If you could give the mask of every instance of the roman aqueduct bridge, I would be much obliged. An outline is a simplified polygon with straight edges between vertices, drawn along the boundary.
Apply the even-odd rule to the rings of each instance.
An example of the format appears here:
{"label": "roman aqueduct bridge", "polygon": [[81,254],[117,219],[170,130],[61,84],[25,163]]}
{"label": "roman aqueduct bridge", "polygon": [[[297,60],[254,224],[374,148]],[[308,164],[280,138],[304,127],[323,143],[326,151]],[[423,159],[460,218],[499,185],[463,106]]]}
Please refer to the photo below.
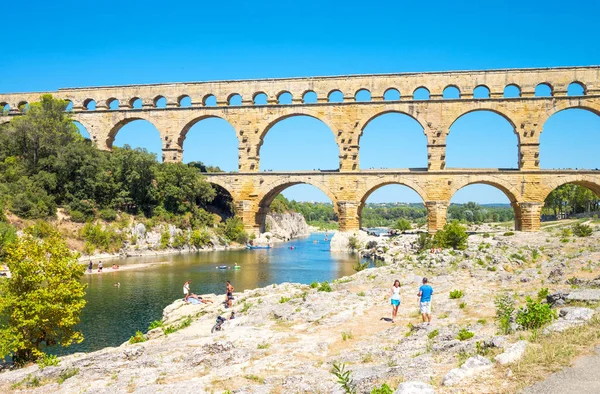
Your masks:
{"label": "roman aqueduct bridge", "polygon": [[[206,118],[217,117],[228,121],[235,129],[238,141],[239,172],[207,174],[209,181],[224,188],[231,194],[247,229],[251,231],[264,231],[264,218],[274,197],[289,186],[304,183],[317,187],[330,197],[338,214],[341,231],[359,228],[362,208],[369,195],[384,184],[400,184],[410,187],[422,197],[428,211],[429,230],[433,232],[445,225],[447,208],[452,195],[462,187],[475,183],[491,185],[503,191],[511,202],[516,215],[515,228],[522,231],[538,231],[540,226],[540,213],[545,197],[555,188],[566,183],[580,184],[600,195],[600,172],[595,170],[539,170],[539,138],[546,120],[555,113],[570,108],[586,109],[600,115],[600,67],[579,67],[369,75],[136,85],[61,89],[51,92],[0,94],[0,123],[8,122],[46,93],[71,102],[72,117],[87,129],[91,138],[100,149],[110,150],[116,135],[123,126],[135,120],[147,120],[159,130],[163,147],[163,161],[181,162],[186,134],[194,124]],[[339,149],[339,171],[260,172],[260,150],[265,136],[271,127],[283,119],[300,115],[314,117],[329,125]],[[512,126],[518,140],[518,169],[447,169],[445,165],[446,138],[453,123],[468,112],[489,110],[505,118]],[[428,166],[422,169],[378,170],[361,170],[359,166],[359,142],[364,129],[370,121],[380,115],[393,112],[405,114],[415,119],[423,128],[427,140]],[[459,97],[454,99],[443,98],[445,89],[459,91]],[[576,96],[566,94],[573,83],[582,92]],[[357,95],[366,93],[371,96],[369,101],[357,101]],[[535,92],[542,87],[548,95],[540,97]],[[505,97],[508,89],[517,92],[513,97]],[[282,97],[292,97],[288,104],[281,104]],[[335,94],[342,102],[331,102]],[[388,92],[397,95],[389,100]]]}

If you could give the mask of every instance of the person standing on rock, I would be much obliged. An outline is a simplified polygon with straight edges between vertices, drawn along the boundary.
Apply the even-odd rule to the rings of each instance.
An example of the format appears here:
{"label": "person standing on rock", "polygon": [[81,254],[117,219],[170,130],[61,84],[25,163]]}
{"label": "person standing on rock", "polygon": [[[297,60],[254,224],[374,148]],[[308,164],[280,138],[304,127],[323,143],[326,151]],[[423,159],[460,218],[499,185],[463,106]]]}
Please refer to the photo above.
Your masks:
{"label": "person standing on rock", "polygon": [[88,272],[91,273],[92,273],[93,268],[93,264],[91,258],[88,265]]}
{"label": "person standing on rock", "polygon": [[230,281],[227,281],[226,284],[226,304],[228,308],[231,308],[232,306],[233,294],[234,288],[231,284]]}
{"label": "person standing on rock", "polygon": [[432,287],[428,283],[428,278],[422,278],[423,285],[419,289],[418,295],[420,304],[420,310],[424,324],[426,321],[428,325],[431,323],[431,297],[433,293]]}
{"label": "person standing on rock", "polygon": [[393,285],[391,289],[391,294],[392,316],[392,323],[394,323],[394,319],[396,318],[398,310],[400,303],[400,282],[399,280],[395,280]]}

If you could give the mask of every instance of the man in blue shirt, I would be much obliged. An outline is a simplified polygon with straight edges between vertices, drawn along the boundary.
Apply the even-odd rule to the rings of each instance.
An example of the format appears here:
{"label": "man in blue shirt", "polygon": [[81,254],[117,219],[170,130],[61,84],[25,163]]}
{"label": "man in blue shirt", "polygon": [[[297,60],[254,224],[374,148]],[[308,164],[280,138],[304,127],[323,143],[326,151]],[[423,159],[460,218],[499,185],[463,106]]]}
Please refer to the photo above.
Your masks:
{"label": "man in blue shirt", "polygon": [[420,311],[422,315],[423,322],[427,322],[429,326],[431,319],[431,297],[433,293],[432,287],[428,283],[428,279],[423,277],[423,285],[419,289],[418,295],[420,304]]}

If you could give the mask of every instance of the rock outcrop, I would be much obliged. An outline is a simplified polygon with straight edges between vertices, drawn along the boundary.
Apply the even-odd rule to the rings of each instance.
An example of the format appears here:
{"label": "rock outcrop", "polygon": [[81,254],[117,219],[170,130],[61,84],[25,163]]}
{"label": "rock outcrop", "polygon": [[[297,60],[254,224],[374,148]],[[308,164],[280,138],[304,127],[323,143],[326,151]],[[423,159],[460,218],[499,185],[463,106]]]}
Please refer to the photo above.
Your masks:
{"label": "rock outcrop", "polygon": [[266,216],[266,226],[267,232],[263,233],[252,242],[256,245],[265,245],[274,242],[285,242],[295,238],[309,236],[310,234],[309,228],[302,214],[294,212],[281,213],[283,214],[271,213]]}

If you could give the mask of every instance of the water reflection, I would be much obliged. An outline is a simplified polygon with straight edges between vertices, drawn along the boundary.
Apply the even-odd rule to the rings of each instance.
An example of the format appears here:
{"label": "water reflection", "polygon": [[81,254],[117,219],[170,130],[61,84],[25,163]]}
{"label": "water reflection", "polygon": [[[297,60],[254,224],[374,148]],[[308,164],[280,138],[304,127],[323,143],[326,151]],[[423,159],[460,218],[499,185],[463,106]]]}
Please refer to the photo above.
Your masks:
{"label": "water reflection", "polygon": [[[181,296],[183,283],[188,279],[192,280],[191,290],[195,293],[219,293],[219,302],[225,291],[225,281],[230,280],[237,291],[266,286],[273,283],[296,282],[308,284],[314,281],[330,280],[354,273],[353,266],[358,257],[344,253],[330,253],[324,234],[317,234],[281,245],[268,250],[205,252],[200,253],[123,259],[104,263],[107,268],[115,262],[121,266],[133,264],[167,261],[172,263],[134,270],[110,272],[94,275],[86,275],[83,279],[88,285],[86,298],[88,303],[82,314],[81,328],[85,338],[84,343],[64,349],[57,349],[57,353],[71,353],[79,351],[92,351],[108,346],[119,346],[138,330],[145,331],[151,321],[161,318],[163,308]],[[235,262],[242,267],[238,270],[216,268],[221,265],[233,266]],[[113,286],[117,282],[121,283],[119,287]]]}

